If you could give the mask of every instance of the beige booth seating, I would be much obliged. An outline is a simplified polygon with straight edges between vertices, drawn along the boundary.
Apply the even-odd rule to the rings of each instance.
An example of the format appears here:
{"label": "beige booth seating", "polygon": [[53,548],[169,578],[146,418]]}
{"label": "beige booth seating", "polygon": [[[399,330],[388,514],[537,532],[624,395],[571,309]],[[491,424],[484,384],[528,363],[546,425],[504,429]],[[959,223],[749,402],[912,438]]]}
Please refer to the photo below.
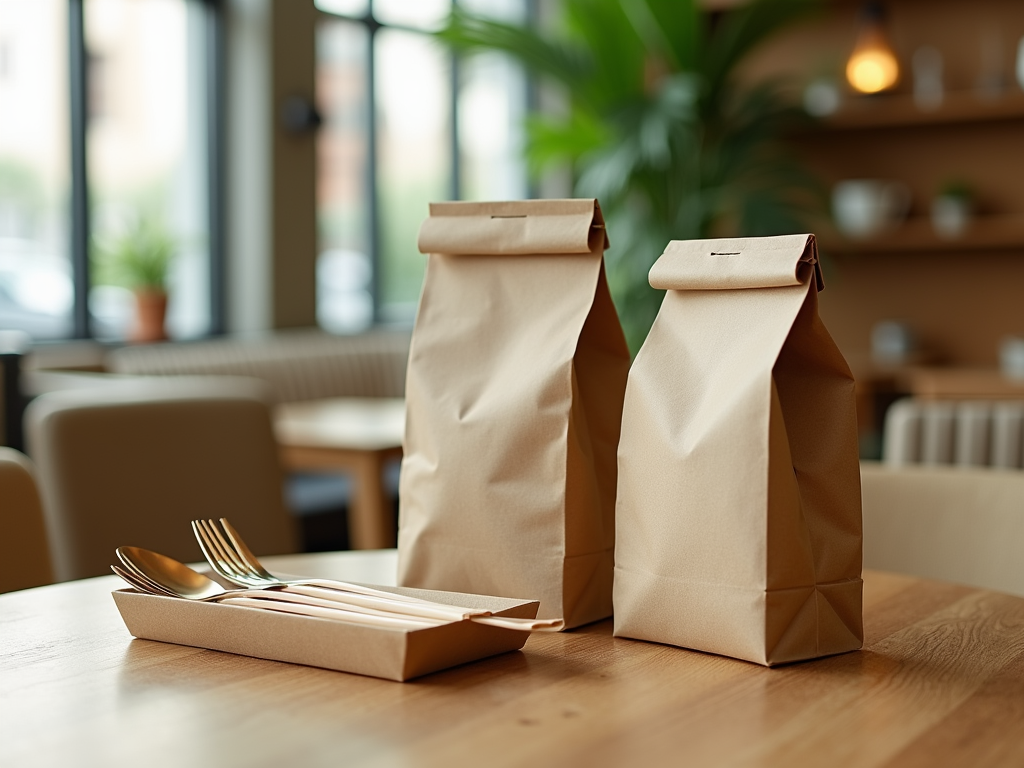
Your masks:
{"label": "beige booth seating", "polygon": [[164,375],[217,374],[248,376],[260,379],[269,386],[275,402],[284,403],[336,397],[403,397],[410,338],[409,332],[378,331],[352,336],[338,336],[314,330],[277,331],[264,337],[218,339],[206,341],[121,347],[108,353],[106,364],[109,371],[120,374]]}
{"label": "beige booth seating", "polygon": [[899,572],[987,588],[1024,596],[1024,472],[1017,470],[915,466],[893,467],[865,462],[862,466],[864,525],[864,567]]}
{"label": "beige booth seating", "polygon": [[0,447],[0,593],[44,585],[54,581],[40,498],[34,476],[34,468],[27,456],[10,448]]}
{"label": "beige booth seating", "polygon": [[228,517],[258,555],[296,552],[296,532],[283,500],[282,479],[265,386],[259,381],[237,377],[156,378],[111,382],[106,386],[54,391],[37,397],[26,410],[28,448],[37,465],[56,578],[60,581],[107,574],[117,546],[132,545],[152,549],[186,562],[202,559],[188,523],[195,518]]}

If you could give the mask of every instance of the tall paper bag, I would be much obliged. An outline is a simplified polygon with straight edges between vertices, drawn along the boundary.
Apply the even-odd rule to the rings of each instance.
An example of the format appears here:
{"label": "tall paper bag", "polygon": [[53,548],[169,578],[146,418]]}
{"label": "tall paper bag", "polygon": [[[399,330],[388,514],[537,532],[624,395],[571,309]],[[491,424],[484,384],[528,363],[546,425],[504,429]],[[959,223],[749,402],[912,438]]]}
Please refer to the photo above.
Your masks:
{"label": "tall paper bag", "polygon": [[656,321],[629,374],[619,449],[614,631],[616,635],[671,644],[772,665],[858,649],[862,646],[861,509],[854,384],[849,368],[817,315],[817,292],[823,287],[813,234],[780,237],[672,242],[650,271],[651,286],[668,290]]}
{"label": "tall paper bag", "polygon": [[407,418],[400,488],[399,583],[404,586],[541,600],[540,617],[563,617],[570,628],[611,615],[617,444],[629,355],[606,282],[602,256],[607,244],[601,211],[593,199],[481,203],[433,203],[419,238],[420,250],[430,254],[411,346],[406,388]]}

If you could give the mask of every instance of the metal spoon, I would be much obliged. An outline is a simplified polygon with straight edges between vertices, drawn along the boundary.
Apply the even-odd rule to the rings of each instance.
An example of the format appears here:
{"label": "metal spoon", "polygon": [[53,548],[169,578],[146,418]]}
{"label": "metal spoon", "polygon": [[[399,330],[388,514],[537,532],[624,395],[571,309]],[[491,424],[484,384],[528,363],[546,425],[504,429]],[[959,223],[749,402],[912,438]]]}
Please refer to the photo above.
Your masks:
{"label": "metal spoon", "polygon": [[208,602],[245,600],[239,604],[367,624],[397,628],[420,628],[439,625],[444,621],[392,615],[376,610],[340,604],[317,596],[322,591],[315,588],[287,588],[227,590],[204,575],[173,559],[148,550],[134,547],[122,547],[117,550],[118,557],[126,567],[111,566],[112,570],[127,583],[139,591],[163,596]]}
{"label": "metal spoon", "polygon": [[[155,552],[137,547],[126,546],[117,548],[116,554],[126,570],[166,592],[189,599],[205,600],[224,596],[228,591],[218,583],[180,562]],[[244,592],[248,590],[230,590],[234,592]]]}
{"label": "metal spoon", "polygon": [[[357,612],[383,616],[402,615],[414,619],[431,619],[443,622],[458,621],[477,615],[487,616],[490,612],[419,601],[413,603],[341,591],[310,584],[268,584],[229,591],[232,595],[269,590],[274,596],[283,593],[304,595],[326,602],[326,607],[338,607]],[[228,590],[206,576],[171,558],[137,547],[119,547],[116,554],[128,570],[174,595],[194,599],[223,599]]]}
{"label": "metal spoon", "polygon": [[[199,599],[201,601],[216,601],[228,604],[335,620],[343,620],[347,622],[393,629],[420,629],[438,624],[386,616],[377,616],[347,611],[333,606],[326,607],[309,603],[303,598],[280,593],[271,599],[268,594],[251,594],[263,590],[228,590],[222,594]],[[151,582],[117,565],[112,565],[112,570],[129,585],[141,592],[174,598],[189,599],[170,593]]]}
{"label": "metal spoon", "polygon": [[[254,598],[266,602],[266,608],[299,612],[300,607],[314,609],[312,615],[380,626],[421,628],[452,622],[463,617],[410,615],[406,612],[414,606],[397,603],[376,608],[360,602],[374,599],[359,595],[346,595],[335,590],[311,586],[290,585],[281,587],[251,588],[228,590],[216,582],[179,561],[145,549],[127,546],[116,549],[117,557],[125,567],[111,566],[115,573],[132,586],[144,592],[201,601],[227,601],[244,597],[248,606]],[[563,623],[559,620],[534,620],[495,616],[466,616],[477,623],[525,631],[558,631]]]}
{"label": "metal spoon", "polygon": [[[345,611],[386,616],[389,612],[351,604],[340,601],[335,591],[321,588],[295,586],[227,589],[203,574],[172,558],[139,547],[120,547],[115,551],[124,568],[112,566],[113,570],[126,581],[143,591],[199,601],[215,601],[233,597],[241,597],[286,600],[305,603],[315,600],[317,605]],[[421,617],[408,617],[415,620]]]}

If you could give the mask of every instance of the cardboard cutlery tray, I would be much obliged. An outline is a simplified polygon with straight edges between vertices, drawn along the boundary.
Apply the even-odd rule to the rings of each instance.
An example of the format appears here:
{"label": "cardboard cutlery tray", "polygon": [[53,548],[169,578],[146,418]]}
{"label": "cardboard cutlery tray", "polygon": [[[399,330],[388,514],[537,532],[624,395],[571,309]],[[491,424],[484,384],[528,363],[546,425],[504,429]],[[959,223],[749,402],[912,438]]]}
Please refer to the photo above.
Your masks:
{"label": "cardboard cutlery tray", "polygon": [[[128,588],[113,592],[114,600],[129,631],[136,638],[160,641],[400,681],[522,648],[530,632],[488,626],[467,620],[444,625],[411,630],[361,626],[338,621],[229,605],[144,594]],[[478,595],[378,586],[382,590],[470,608],[482,608],[500,616],[536,618],[539,602]]]}

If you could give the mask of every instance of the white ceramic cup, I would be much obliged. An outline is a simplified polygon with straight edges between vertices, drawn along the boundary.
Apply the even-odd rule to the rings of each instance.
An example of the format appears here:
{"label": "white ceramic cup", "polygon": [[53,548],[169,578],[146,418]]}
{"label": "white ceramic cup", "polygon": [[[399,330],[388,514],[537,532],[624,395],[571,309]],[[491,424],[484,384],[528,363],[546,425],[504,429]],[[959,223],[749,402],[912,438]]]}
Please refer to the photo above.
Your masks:
{"label": "white ceramic cup", "polygon": [[914,331],[910,325],[901,321],[888,320],[877,322],[871,329],[871,348],[872,358],[877,362],[885,364],[901,364],[907,362],[914,351],[916,344]]}
{"label": "white ceramic cup", "polygon": [[870,179],[840,181],[833,189],[832,197],[833,213],[837,226],[843,234],[853,238],[869,238],[891,230],[905,218],[910,204],[910,192],[907,186],[897,181]]}
{"label": "white ceramic cup", "polygon": [[1000,345],[1000,365],[1003,375],[1009,378],[1017,380],[1024,380],[1024,338],[1009,336],[1003,339]]}
{"label": "white ceramic cup", "polygon": [[948,239],[952,239],[962,236],[969,226],[972,212],[972,207],[970,201],[961,197],[949,196],[939,196],[932,202],[931,217],[934,229],[939,236]]}

